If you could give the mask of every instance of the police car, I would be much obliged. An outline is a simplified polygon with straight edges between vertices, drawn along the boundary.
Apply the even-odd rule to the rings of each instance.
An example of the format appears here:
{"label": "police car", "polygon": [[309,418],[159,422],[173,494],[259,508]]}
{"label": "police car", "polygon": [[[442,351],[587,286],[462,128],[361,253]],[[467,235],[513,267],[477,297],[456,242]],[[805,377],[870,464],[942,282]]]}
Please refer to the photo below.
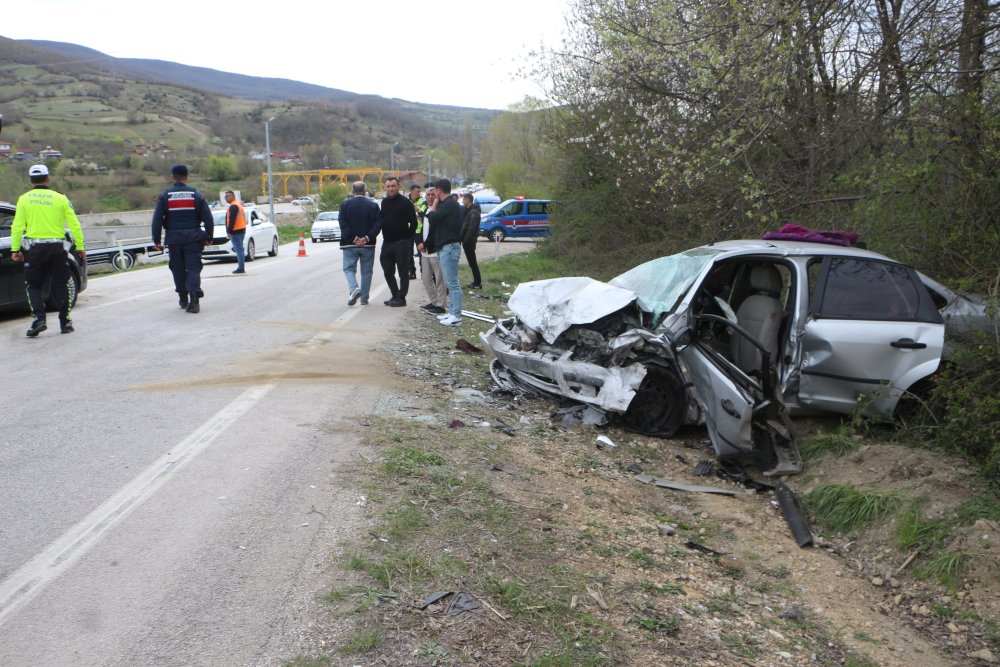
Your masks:
{"label": "police car", "polygon": [[[23,272],[23,263],[14,262],[12,258],[12,226],[16,205],[0,201],[0,309],[6,310],[11,309],[26,308],[28,304]],[[75,306],[79,293],[87,287],[87,265],[79,260],[71,235],[67,232],[66,236],[67,258],[71,276],[69,283],[71,308]],[[44,288],[47,308],[53,309],[55,305],[50,299],[50,286],[47,282]]]}
{"label": "police car", "polygon": [[496,242],[502,241],[508,237],[543,237],[550,235],[549,212],[552,200],[530,199],[519,197],[504,202],[481,218],[479,235]]}

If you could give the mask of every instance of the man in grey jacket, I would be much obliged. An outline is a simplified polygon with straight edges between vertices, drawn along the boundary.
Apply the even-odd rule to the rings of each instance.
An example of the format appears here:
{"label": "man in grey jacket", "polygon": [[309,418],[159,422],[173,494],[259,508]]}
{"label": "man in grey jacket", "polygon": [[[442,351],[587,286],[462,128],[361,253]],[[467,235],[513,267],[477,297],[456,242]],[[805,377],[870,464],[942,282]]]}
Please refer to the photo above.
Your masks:
{"label": "man in grey jacket", "polygon": [[462,245],[467,261],[472,272],[473,278],[469,288],[474,290],[482,288],[480,271],[476,255],[476,245],[479,234],[481,215],[481,207],[474,202],[474,196],[470,193],[466,193],[463,197],[465,212],[462,233]]}
{"label": "man in grey jacket", "polygon": [[451,181],[443,178],[435,182],[436,200],[429,210],[428,218],[430,222],[435,246],[450,298],[449,313],[438,316],[441,324],[447,326],[457,326],[461,325],[462,301],[463,296],[458,275],[458,269],[461,252],[461,235],[464,218],[462,206],[451,195]]}

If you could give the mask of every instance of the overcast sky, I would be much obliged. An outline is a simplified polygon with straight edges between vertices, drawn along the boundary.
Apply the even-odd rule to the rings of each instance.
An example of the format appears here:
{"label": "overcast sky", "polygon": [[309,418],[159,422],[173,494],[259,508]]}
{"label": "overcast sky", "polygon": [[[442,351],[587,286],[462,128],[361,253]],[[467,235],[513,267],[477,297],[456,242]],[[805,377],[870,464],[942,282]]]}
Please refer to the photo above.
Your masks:
{"label": "overcast sky", "polygon": [[[541,46],[558,47],[564,30],[567,0],[433,0],[429,2],[389,0],[378,2],[311,2],[244,0],[213,0],[149,4],[126,0],[47,0],[42,3],[21,1],[4,3],[0,35],[14,39],[41,39],[79,44],[116,57],[159,59],[253,76],[279,77],[365,94],[374,94],[418,102],[503,110],[528,95],[544,97],[542,87],[518,74],[530,59],[528,54]],[[234,42],[234,31],[243,38]]]}

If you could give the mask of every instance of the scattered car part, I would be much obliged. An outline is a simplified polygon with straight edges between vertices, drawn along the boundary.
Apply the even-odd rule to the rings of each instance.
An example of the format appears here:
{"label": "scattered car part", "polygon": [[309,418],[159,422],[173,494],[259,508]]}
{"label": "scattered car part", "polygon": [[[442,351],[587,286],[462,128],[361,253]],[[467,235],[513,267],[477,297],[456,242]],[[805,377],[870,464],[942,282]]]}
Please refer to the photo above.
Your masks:
{"label": "scattered car part", "polygon": [[799,547],[813,546],[813,536],[804,513],[801,508],[797,498],[793,492],[784,482],[779,480],[776,490],[776,494],[781,511]]}

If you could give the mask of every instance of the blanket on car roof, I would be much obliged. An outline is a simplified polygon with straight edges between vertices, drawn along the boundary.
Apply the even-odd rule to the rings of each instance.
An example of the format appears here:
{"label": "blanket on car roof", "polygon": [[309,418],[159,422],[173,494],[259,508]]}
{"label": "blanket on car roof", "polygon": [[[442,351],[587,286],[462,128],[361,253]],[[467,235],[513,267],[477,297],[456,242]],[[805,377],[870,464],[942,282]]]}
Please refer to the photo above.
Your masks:
{"label": "blanket on car roof", "polygon": [[795,224],[786,224],[776,232],[766,232],[761,238],[765,240],[781,240],[804,241],[824,243],[845,246],[855,246],[860,238],[858,233],[840,230],[830,231],[814,231]]}

